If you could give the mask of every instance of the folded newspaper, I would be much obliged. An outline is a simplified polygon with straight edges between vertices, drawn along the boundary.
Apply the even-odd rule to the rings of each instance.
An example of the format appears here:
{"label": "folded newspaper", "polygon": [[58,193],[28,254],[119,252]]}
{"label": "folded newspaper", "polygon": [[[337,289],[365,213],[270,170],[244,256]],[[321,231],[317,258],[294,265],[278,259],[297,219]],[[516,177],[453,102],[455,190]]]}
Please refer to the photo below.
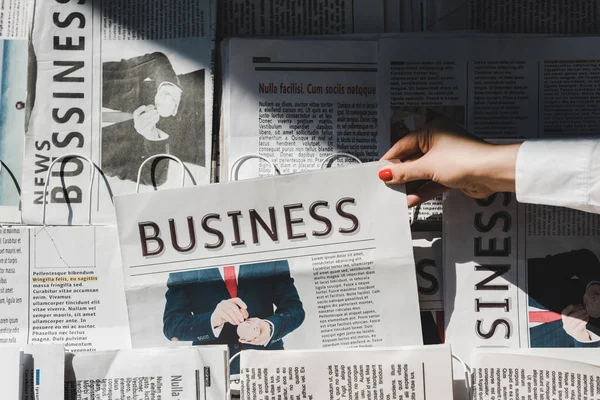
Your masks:
{"label": "folded newspaper", "polygon": [[241,399],[245,400],[282,398],[283,399],[375,399],[452,400],[452,364],[450,347],[445,345],[437,346],[342,350],[276,351],[267,353],[259,351],[251,350],[241,353]]}
{"label": "folded newspaper", "polygon": [[[86,221],[84,211],[91,200],[86,189],[91,175],[91,167],[76,159],[64,160],[61,171],[56,171],[52,176],[62,176],[62,186],[53,181],[47,193],[43,193],[45,175],[51,160],[61,155],[76,153],[89,157],[104,173],[96,176],[92,195],[94,224],[115,223],[112,195],[135,192],[135,182],[140,165],[154,155],[167,153],[182,160],[190,174],[187,181],[204,184],[209,181],[213,109],[213,79],[216,8],[214,0],[186,0],[176,2],[103,0],[77,1],[48,0],[36,2],[31,40],[29,89],[27,106],[31,113],[27,121],[22,199],[23,221],[40,225],[43,203],[48,202],[48,224],[81,224]],[[142,175],[142,190],[150,190],[154,187],[179,187],[180,169],[169,160],[155,158]],[[72,217],[65,203],[72,207]]]}
{"label": "folded newspaper", "polygon": [[456,190],[447,195],[444,211],[444,302],[446,318],[446,338],[453,346],[453,352],[465,361],[473,347],[539,348],[578,347],[600,347],[600,216],[562,208],[534,205],[518,204],[513,194],[497,194],[485,199],[477,200],[469,198]]}
{"label": "folded newspaper", "polygon": [[0,348],[0,387],[2,390],[2,398],[8,400],[21,400],[22,390],[22,375],[24,359],[22,352],[18,347],[10,347],[6,348]]}
{"label": "folded newspaper", "polygon": [[23,355],[22,400],[64,400],[64,388],[65,354],[64,347],[60,345],[45,345],[28,345],[23,348]]}
{"label": "folded newspaper", "polygon": [[[196,345],[227,344],[233,356],[244,349],[270,350],[345,347],[373,347],[422,344],[416,277],[403,185],[388,187],[376,175],[385,162],[290,175],[116,197],[117,220],[123,260],[132,342],[133,347],[162,346],[170,342],[192,342]],[[232,373],[238,373],[238,359],[232,363]]]}
{"label": "folded newspaper", "polygon": [[228,388],[228,354],[226,346],[210,346],[201,348],[153,349],[121,350],[67,355],[65,378],[65,400],[146,400],[150,399],[175,400],[222,400],[227,398]]}
{"label": "folded newspaper", "polygon": [[538,356],[531,354],[517,354],[479,351],[475,352],[472,360],[473,374],[473,400],[514,399],[574,400],[595,399],[600,398],[600,367],[595,363],[587,363],[568,360],[550,356]]}

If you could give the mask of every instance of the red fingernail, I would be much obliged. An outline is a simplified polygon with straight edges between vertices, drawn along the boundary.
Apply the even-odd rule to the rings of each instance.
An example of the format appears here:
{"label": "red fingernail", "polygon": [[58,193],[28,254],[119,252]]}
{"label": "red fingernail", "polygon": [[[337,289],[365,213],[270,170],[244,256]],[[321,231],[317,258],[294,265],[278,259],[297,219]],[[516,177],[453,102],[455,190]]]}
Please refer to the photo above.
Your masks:
{"label": "red fingernail", "polygon": [[378,175],[381,180],[385,182],[389,181],[393,179],[393,174],[391,170],[392,169],[384,169],[380,171],[379,170],[379,175]]}

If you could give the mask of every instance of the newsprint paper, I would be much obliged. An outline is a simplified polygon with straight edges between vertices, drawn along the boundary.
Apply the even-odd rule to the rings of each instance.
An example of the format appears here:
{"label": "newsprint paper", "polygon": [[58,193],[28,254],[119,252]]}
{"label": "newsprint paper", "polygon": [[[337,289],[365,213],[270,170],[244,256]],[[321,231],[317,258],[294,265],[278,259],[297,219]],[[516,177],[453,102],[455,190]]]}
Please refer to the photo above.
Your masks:
{"label": "newsprint paper", "polygon": [[39,226],[35,227],[13,226],[0,228],[0,346],[24,346],[28,344],[63,344],[68,351],[83,352],[131,347],[120,257],[118,250],[118,238],[116,226]]}
{"label": "newsprint paper", "polygon": [[385,0],[321,0],[297,1],[257,0],[221,0],[217,2],[220,8],[219,29],[224,37],[256,36],[315,35],[365,33],[383,33],[388,19],[385,10]]}
{"label": "newsprint paper", "polygon": [[444,288],[447,341],[453,345],[453,353],[467,361],[472,347],[549,348],[600,347],[600,216],[562,208],[517,203],[513,194],[497,194],[482,200],[471,199],[456,190],[447,195],[444,211]]}
{"label": "newsprint paper", "polygon": [[30,31],[35,0],[3,0],[0,4],[0,38],[5,39],[27,39]]}
{"label": "newsprint paper", "polygon": [[227,349],[224,345],[200,348],[118,350],[81,354],[68,354],[65,371],[65,400],[225,400],[228,384]]}
{"label": "newsprint paper", "polygon": [[[212,132],[214,32],[215,8],[214,0],[186,0],[173,3],[151,0],[144,1],[102,0],[85,1],[47,0],[36,2],[31,42],[30,65],[31,77],[28,101],[31,116],[27,121],[23,187],[23,221],[39,225],[44,198],[48,203],[48,224],[81,224],[87,216],[76,211],[87,206],[90,200],[86,190],[92,170],[79,159],[66,160],[53,176],[63,176],[63,182],[51,183],[47,193],[43,193],[46,170],[53,158],[70,153],[76,153],[90,157],[104,173],[96,176],[92,198],[94,223],[114,223],[114,209],[111,199],[112,195],[134,192],[138,169],[143,162],[153,155],[167,153],[182,160],[189,172],[188,181],[198,183],[208,182]],[[152,190],[153,186],[168,187],[180,185],[180,168],[170,160],[161,159],[148,166],[142,177],[143,190]],[[64,203],[69,203],[75,213],[72,219]]]}
{"label": "newsprint paper", "polygon": [[521,354],[505,354],[494,352],[476,352],[473,357],[473,400],[516,399],[572,400],[591,400],[600,398],[600,368],[596,365],[556,358]]}
{"label": "newsprint paper", "polygon": [[[373,347],[422,344],[415,268],[403,185],[389,187],[378,180],[377,173],[385,162],[322,171],[116,197],[117,218],[125,276],[133,347],[162,346],[174,341],[191,342],[195,345],[228,344],[232,357],[244,349],[269,350],[345,347]],[[238,374],[240,361],[236,357],[230,372]]]}
{"label": "newsprint paper", "polygon": [[453,400],[452,383],[452,368],[450,347],[446,345],[436,346],[385,348],[377,349],[286,351],[274,351],[269,354],[251,349],[241,354],[241,400],[261,399],[293,398],[316,399],[344,399],[447,400]]}
{"label": "newsprint paper", "polygon": [[[378,113],[377,98],[377,42],[369,41],[231,39],[225,46],[222,122],[221,129],[221,156],[220,181],[227,181],[236,161],[250,153],[268,158],[283,174],[318,169],[326,158],[335,153],[348,153],[363,161],[376,161],[389,147],[389,136],[379,134],[377,122]],[[237,178],[244,179],[273,174],[267,163],[254,159],[241,164]]]}

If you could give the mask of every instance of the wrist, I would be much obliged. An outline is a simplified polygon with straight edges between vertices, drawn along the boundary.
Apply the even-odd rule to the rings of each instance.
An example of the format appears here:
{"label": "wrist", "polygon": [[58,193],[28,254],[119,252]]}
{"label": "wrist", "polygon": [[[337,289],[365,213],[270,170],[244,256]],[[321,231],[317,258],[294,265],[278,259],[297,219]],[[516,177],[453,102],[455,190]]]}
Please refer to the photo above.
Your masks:
{"label": "wrist", "polygon": [[480,177],[485,185],[493,192],[510,192],[514,193],[516,189],[515,183],[517,155],[521,144],[500,145],[487,144],[488,148],[484,153],[484,158],[480,164]]}

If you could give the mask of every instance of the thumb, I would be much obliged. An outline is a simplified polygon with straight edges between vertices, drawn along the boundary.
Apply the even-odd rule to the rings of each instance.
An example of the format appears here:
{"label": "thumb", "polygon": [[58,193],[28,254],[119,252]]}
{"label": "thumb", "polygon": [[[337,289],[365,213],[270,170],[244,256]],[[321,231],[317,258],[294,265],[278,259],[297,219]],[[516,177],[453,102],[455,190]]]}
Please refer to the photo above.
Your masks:
{"label": "thumb", "polygon": [[422,157],[416,160],[407,161],[389,165],[379,171],[379,178],[388,184],[396,184],[410,182],[420,180],[431,180],[433,174],[424,157]]}

